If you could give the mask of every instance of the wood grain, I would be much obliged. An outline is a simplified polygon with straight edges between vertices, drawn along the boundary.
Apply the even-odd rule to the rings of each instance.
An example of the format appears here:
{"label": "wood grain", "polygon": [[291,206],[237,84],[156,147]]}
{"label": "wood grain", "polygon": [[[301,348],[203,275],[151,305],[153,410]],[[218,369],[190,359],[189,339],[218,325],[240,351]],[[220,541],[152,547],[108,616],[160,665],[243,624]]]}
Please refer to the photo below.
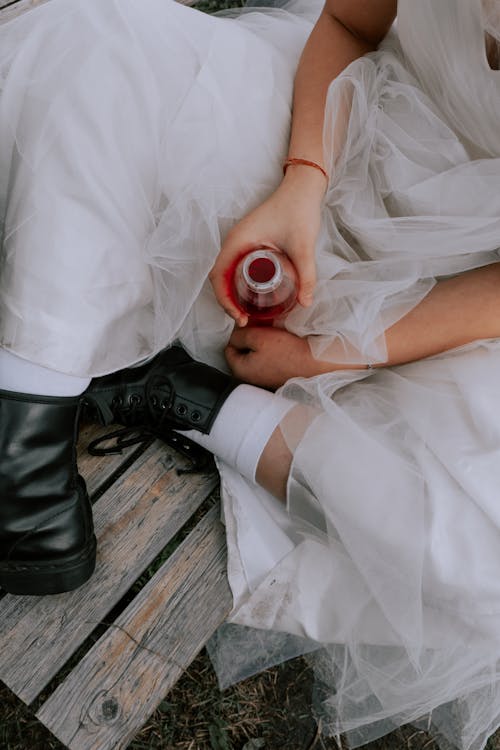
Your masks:
{"label": "wood grain", "polygon": [[188,520],[218,483],[216,473],[176,476],[176,453],[156,441],[104,494],[93,507],[98,545],[98,558],[96,570],[90,581],[75,591],[55,596],[33,597],[4,596],[0,612],[0,677],[24,702],[31,702],[111,609],[177,532]]}
{"label": "wood grain", "polygon": [[0,22],[3,23],[9,21],[27,11],[36,8],[49,0],[19,0],[16,2],[5,5],[0,8]]}
{"label": "wood grain", "polygon": [[[129,462],[131,456],[140,451],[133,447],[125,448],[122,454],[117,454],[99,457],[89,455],[87,448],[90,442],[114,430],[117,426],[110,426],[104,427],[88,423],[81,426],[78,445],[78,456],[77,460],[79,473],[85,478],[88,492],[91,497],[100,491],[101,487],[106,483]],[[183,464],[183,459],[179,461]]]}
{"label": "wood grain", "polygon": [[218,508],[212,508],[177,550],[136,598],[42,707],[36,716],[71,750],[107,750],[125,748],[217,627],[229,613],[232,601],[226,575],[225,533],[218,519]]}

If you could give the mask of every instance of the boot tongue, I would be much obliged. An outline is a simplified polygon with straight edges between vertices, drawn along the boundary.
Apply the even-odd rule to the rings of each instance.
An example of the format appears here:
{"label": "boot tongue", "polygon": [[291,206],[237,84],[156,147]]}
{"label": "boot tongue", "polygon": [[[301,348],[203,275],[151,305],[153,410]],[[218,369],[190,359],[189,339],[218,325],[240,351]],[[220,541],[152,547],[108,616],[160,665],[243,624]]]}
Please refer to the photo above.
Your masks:
{"label": "boot tongue", "polygon": [[95,411],[100,422],[105,425],[112,424],[115,420],[115,416],[106,398],[105,394],[100,394],[97,392],[93,392],[86,395],[84,394],[81,401],[82,408],[84,412],[88,409],[90,411]]}

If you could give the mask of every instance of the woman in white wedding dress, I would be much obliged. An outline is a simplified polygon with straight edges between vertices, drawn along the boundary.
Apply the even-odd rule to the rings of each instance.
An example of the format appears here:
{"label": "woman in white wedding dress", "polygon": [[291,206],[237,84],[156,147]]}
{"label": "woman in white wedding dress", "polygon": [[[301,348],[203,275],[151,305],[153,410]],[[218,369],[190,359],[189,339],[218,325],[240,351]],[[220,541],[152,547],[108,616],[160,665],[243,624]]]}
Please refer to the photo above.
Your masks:
{"label": "woman in white wedding dress", "polygon": [[[354,747],[407,722],[419,722],[460,749],[480,750],[500,723],[499,659],[500,655],[500,451],[498,267],[500,240],[500,73],[492,68],[500,26],[497,3],[477,0],[399,1],[396,29],[389,31],[396,4],[379,0],[383,12],[370,39],[332,14],[333,2],[323,11],[302,59],[295,119],[308,118],[314,141],[294,133],[287,153],[293,81],[299,55],[323,3],[293,0],[273,9],[249,8],[226,17],[210,17],[165,0],[53,1],[0,30],[0,202],[3,225],[0,324],[4,369],[16,373],[11,385],[0,380],[3,393],[21,388],[11,357],[82,382],[138,363],[178,338],[194,356],[220,368],[233,323],[215,297],[206,278],[218,255],[212,278],[219,301],[234,314],[222,283],[229,258],[254,242],[276,243],[294,257],[302,278],[301,303],[286,320],[287,331],[240,329],[233,333],[226,357],[236,373],[257,385],[272,386],[295,405],[280,423],[292,468],[261,476],[261,485],[286,484],[286,505],[220,460],[229,553],[229,574],[235,600],[231,621],[212,641],[213,658],[223,684],[298,653],[310,653],[321,688],[316,709],[328,734],[345,733]],[[292,164],[281,182],[286,154],[318,163],[330,178],[314,167]],[[325,24],[336,26],[337,46],[329,44]],[[294,186],[285,211],[282,185]],[[317,104],[334,76],[324,110]],[[354,38],[358,51],[337,57]]]}

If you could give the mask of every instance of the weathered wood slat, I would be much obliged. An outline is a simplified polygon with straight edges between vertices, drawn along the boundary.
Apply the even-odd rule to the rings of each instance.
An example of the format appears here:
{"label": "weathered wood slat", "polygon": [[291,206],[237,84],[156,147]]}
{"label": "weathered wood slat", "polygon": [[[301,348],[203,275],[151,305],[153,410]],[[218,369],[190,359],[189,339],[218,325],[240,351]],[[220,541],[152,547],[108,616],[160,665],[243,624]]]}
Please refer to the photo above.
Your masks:
{"label": "weathered wood slat", "polygon": [[226,575],[226,559],[224,531],[218,519],[218,508],[212,508],[187,538],[130,605],[41,708],[36,716],[71,750],[117,750],[126,746],[229,612],[232,601]]}
{"label": "weathered wood slat", "polygon": [[216,485],[217,479],[215,472],[177,476],[175,468],[178,463],[177,454],[162,444],[154,443],[137,460],[93,506],[98,544],[98,560],[95,573],[89,582],[75,591],[51,597],[19,597],[8,595],[3,598],[0,610],[0,677],[26,704],[31,702],[111,609],[181,527],[185,524]]}
{"label": "weathered wood slat", "polygon": [[0,19],[1,22],[6,22],[17,16],[42,4],[49,0],[19,0],[13,4],[9,4],[1,10]]}
{"label": "weathered wood slat", "polygon": [[0,11],[8,6],[10,6],[15,4],[20,1],[18,0],[0,0]]}
{"label": "weathered wood slat", "polygon": [[103,427],[91,424],[83,424],[80,431],[78,446],[78,467],[79,471],[85,478],[89,495],[91,496],[98,492],[101,486],[111,478],[113,474],[129,461],[131,455],[138,451],[137,447],[133,447],[125,448],[122,454],[110,455],[101,457],[97,457],[89,455],[87,448],[90,442],[108,433],[114,429],[114,426]]}

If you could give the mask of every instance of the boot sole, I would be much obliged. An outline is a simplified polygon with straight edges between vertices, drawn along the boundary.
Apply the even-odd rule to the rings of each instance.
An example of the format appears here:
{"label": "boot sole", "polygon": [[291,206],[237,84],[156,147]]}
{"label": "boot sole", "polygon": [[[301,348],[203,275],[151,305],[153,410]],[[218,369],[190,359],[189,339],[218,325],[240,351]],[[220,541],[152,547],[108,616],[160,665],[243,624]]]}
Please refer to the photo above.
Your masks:
{"label": "boot sole", "polygon": [[0,587],[6,592],[16,595],[33,595],[37,596],[62,593],[74,590],[86,582],[91,576],[95,568],[96,556],[96,539],[94,535],[84,550],[78,554],[59,559],[55,562],[33,561],[6,563],[0,563]]}

